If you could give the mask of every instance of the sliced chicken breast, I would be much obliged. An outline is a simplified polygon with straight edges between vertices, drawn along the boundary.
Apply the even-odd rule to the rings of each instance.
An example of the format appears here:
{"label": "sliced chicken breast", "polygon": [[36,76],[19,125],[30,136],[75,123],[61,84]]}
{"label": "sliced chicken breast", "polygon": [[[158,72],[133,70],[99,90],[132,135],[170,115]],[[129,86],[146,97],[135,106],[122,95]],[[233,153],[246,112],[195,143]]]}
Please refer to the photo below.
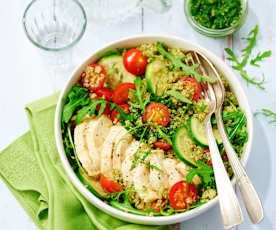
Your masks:
{"label": "sliced chicken breast", "polygon": [[100,172],[101,160],[101,154],[102,146],[110,129],[112,125],[111,121],[107,116],[103,115],[98,118],[93,119],[96,122],[89,122],[87,128],[86,136],[86,140],[88,148],[90,158],[92,162],[91,162],[95,170],[94,174],[90,176],[98,176]]}
{"label": "sliced chicken breast", "polygon": [[134,187],[137,192],[137,193],[141,199],[142,199],[146,202],[151,202],[155,200],[163,198],[154,191],[152,190],[150,185],[149,176],[150,172],[149,167],[141,163],[138,163],[136,167],[133,170],[133,179]]}
{"label": "sliced chicken breast", "polygon": [[105,175],[106,177],[113,178],[113,162],[112,164],[113,158],[113,152],[116,141],[121,132],[123,131],[124,127],[120,126],[112,126],[103,144],[102,143],[101,158],[101,173]]}
{"label": "sliced chicken breast", "polygon": [[86,170],[89,176],[94,175],[97,170],[94,165],[91,158],[90,158],[87,144],[86,139],[87,128],[89,123],[95,124],[93,123],[97,122],[93,119],[86,119],[86,120],[82,122],[77,125],[74,131],[74,142],[77,155],[77,156],[85,170]]}
{"label": "sliced chicken breast", "polygon": [[125,186],[129,186],[133,184],[133,171],[130,171],[133,161],[135,152],[138,150],[139,146],[139,142],[135,140],[133,140],[130,144],[126,150],[125,154],[125,158],[122,163],[122,168],[121,166],[123,181]]}
{"label": "sliced chicken breast", "polygon": [[[187,175],[190,168],[189,166],[182,162],[179,162],[176,166],[176,168],[184,178],[186,178],[186,174]],[[202,182],[200,177],[197,175],[196,174],[193,178],[192,182],[194,183],[192,184],[198,185]]]}
{"label": "sliced chicken breast", "polygon": [[167,158],[163,161],[163,166],[168,176],[168,180],[169,184],[170,187],[174,185],[177,182],[184,179],[181,175],[176,169],[176,164],[177,164],[176,160]]}
{"label": "sliced chicken breast", "polygon": [[162,171],[159,171],[153,168],[150,169],[150,173],[149,178],[150,184],[152,188],[152,189],[161,194],[163,193],[164,189],[169,187],[168,182],[168,176],[165,172],[163,164],[164,156],[164,151],[162,150],[152,150],[151,153],[148,158],[149,158],[149,164],[157,167]]}
{"label": "sliced chicken breast", "polygon": [[115,146],[114,144],[113,159],[113,169],[118,171],[121,172],[122,168],[122,163],[125,158],[126,153],[125,153],[130,143],[133,139],[131,134],[128,133],[126,129],[122,127],[122,130],[116,139]]}

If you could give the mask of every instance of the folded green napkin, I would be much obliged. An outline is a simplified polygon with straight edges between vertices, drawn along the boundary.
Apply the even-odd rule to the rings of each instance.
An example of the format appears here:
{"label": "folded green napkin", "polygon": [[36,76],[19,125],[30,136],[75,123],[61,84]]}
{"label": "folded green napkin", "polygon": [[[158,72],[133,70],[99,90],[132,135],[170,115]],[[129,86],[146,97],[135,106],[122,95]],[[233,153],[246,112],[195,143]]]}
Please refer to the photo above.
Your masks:
{"label": "folded green napkin", "polygon": [[92,230],[96,229],[105,230],[153,230],[172,229],[172,226],[148,226],[132,224],[121,221],[106,214],[89,203],[77,190],[70,181],[65,172],[61,163],[56,147],[54,136],[54,116],[58,94],[56,94],[30,104],[25,107],[31,130],[22,136],[0,153],[0,176],[9,189],[20,203],[31,218],[40,229],[57,230]]}

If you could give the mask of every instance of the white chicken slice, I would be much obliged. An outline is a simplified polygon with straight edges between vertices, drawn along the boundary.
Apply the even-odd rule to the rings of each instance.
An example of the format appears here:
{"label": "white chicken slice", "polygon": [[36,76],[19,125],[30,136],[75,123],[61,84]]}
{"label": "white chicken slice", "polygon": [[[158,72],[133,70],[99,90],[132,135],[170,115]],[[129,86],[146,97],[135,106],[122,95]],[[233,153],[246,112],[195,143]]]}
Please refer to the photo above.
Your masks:
{"label": "white chicken slice", "polygon": [[131,142],[131,143],[126,150],[125,154],[125,158],[122,163],[122,169],[121,167],[122,172],[122,176],[125,187],[126,186],[132,185],[133,181],[133,171],[130,170],[133,162],[135,152],[138,150],[139,146],[139,142],[135,140]]}
{"label": "white chicken slice", "polygon": [[154,190],[159,193],[162,194],[165,188],[169,187],[168,182],[168,176],[165,172],[163,164],[164,156],[164,151],[162,150],[152,150],[151,153],[148,158],[149,158],[149,164],[157,167],[162,171],[159,171],[153,168],[150,169],[150,174],[149,176],[150,184],[153,189]]}
{"label": "white chicken slice", "polygon": [[150,172],[149,167],[141,163],[138,163],[136,167],[133,170],[133,179],[134,187],[138,194],[140,198],[144,200],[144,202],[151,202],[155,200],[160,199],[163,197],[161,196],[151,189],[149,178],[149,174]]}
{"label": "white chicken slice", "polygon": [[100,172],[101,160],[101,154],[102,146],[110,129],[112,125],[112,123],[110,119],[104,115],[94,119],[95,122],[89,122],[87,128],[86,136],[86,140],[90,158],[92,162],[91,162],[95,170],[92,176],[98,176]]}
{"label": "white chicken slice", "polygon": [[91,158],[90,158],[87,144],[86,139],[87,128],[89,123],[90,123],[94,124],[96,121],[92,119],[87,119],[82,122],[78,124],[75,128],[74,133],[74,142],[77,155],[77,156],[81,163],[84,168],[90,176],[95,174],[96,169],[94,164],[92,162]]}
{"label": "white chicken slice", "polygon": [[132,135],[129,134],[126,129],[122,127],[122,130],[116,139],[115,146],[114,144],[113,159],[113,169],[116,170],[121,171],[122,165],[122,163],[125,158],[125,153],[128,147],[130,142],[133,140]]}
{"label": "white chicken slice", "polygon": [[105,175],[106,177],[113,178],[113,166],[112,161],[113,155],[113,151],[115,144],[116,141],[118,137],[124,128],[121,126],[112,126],[103,144],[102,143],[101,160],[101,173]]}
{"label": "white chicken slice", "polygon": [[181,175],[176,169],[176,164],[177,164],[176,160],[168,158],[166,158],[163,162],[163,166],[168,176],[168,180],[169,184],[170,187],[174,185],[177,182],[184,179]]}

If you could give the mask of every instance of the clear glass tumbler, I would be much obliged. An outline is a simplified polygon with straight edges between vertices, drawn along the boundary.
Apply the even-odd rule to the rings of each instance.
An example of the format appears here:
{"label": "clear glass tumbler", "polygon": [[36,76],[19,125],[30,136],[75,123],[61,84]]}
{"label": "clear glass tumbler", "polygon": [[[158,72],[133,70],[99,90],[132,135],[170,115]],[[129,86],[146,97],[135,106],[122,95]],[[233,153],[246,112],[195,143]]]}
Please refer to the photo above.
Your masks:
{"label": "clear glass tumbler", "polygon": [[58,51],[66,49],[71,47],[79,41],[84,33],[86,26],[87,21],[86,18],[86,14],[81,4],[76,0],[33,0],[28,6],[24,12],[23,21],[23,25],[27,36],[32,43],[38,47],[45,50],[52,51]]}
{"label": "clear glass tumbler", "polygon": [[83,7],[78,0],[33,0],[27,7],[23,16],[23,28],[28,38],[38,49],[39,56],[42,62],[42,66],[48,73],[54,89],[56,91],[60,89],[70,74],[74,67],[73,52],[72,48],[82,37],[85,31],[87,23],[87,18]]}

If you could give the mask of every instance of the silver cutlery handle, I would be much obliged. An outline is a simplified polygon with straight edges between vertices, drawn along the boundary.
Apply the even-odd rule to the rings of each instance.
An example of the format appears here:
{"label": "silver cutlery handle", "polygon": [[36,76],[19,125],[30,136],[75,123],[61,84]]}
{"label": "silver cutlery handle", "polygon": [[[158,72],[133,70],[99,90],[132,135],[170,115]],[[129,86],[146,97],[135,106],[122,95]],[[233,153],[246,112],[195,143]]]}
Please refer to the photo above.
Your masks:
{"label": "silver cutlery handle", "polygon": [[217,112],[216,117],[218,128],[220,132],[227,155],[231,165],[239,187],[241,194],[243,200],[247,211],[250,217],[251,221],[255,224],[261,222],[264,217],[263,208],[259,197],[252,183],[240,161],[236,153],[231,144],[227,134],[226,133],[223,123],[222,119],[221,112]]}
{"label": "silver cutlery handle", "polygon": [[205,124],[208,140],[212,161],[214,172],[216,183],[219,199],[220,206],[224,228],[230,228],[243,222],[243,215],[236,195],[227,173],[219,152],[213,133],[211,123],[209,119]]}

